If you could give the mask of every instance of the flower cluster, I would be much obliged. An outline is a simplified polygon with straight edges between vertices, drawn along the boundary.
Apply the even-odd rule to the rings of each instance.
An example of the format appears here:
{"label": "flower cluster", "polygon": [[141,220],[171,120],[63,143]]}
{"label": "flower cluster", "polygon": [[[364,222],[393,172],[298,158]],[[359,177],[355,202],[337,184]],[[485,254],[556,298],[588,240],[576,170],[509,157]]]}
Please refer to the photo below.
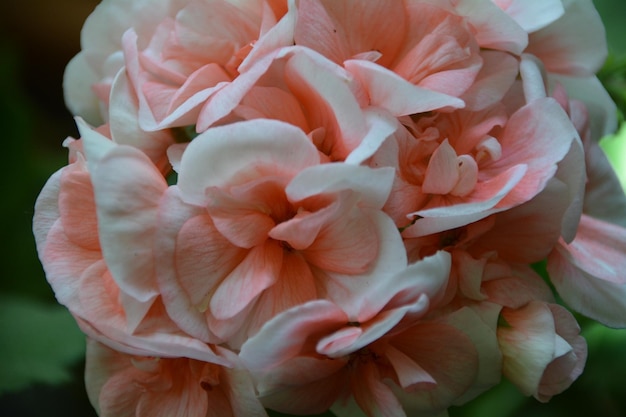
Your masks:
{"label": "flower cluster", "polygon": [[[575,318],[555,298],[554,289],[568,307],[609,326],[626,328],[626,199],[596,140],[616,127],[615,107],[595,76],[606,55],[603,26],[590,0],[104,0],[85,22],[81,51],[68,65],[63,83],[67,104],[76,117],[81,139],[66,139],[70,162],[51,177],[37,200],[33,227],[40,259],[59,302],[67,307],[88,337],[86,383],[91,402],[102,417],[135,416],[265,416],[266,408],[299,415],[331,410],[338,416],[422,416],[443,414],[449,406],[463,404],[498,383],[503,374],[525,394],[544,402],[567,388],[581,373],[588,353]],[[546,266],[553,288],[540,276],[537,265]]]}

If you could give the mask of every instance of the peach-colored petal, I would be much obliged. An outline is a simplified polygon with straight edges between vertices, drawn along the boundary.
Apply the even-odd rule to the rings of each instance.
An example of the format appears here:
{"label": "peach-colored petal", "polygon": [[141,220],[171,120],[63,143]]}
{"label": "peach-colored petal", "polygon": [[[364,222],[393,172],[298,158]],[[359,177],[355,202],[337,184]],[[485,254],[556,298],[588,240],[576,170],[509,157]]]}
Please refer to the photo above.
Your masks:
{"label": "peach-colored petal", "polygon": [[485,50],[480,52],[483,60],[483,64],[480,71],[472,84],[463,94],[460,98],[465,102],[466,108],[474,110],[480,110],[485,109],[494,105],[501,100],[512,85],[518,73],[518,62],[513,55],[498,51]]}
{"label": "peach-colored petal", "polygon": [[391,338],[389,344],[419,366],[419,374],[427,373],[436,384],[433,386],[428,379],[417,383],[418,389],[406,391],[395,385],[392,385],[393,392],[402,405],[407,415],[417,415],[421,413],[441,411],[449,407],[453,401],[470,387],[475,378],[478,367],[478,361],[477,352],[470,339],[462,332],[447,324],[426,322],[418,324]]}
{"label": "peach-colored petal", "polygon": [[243,260],[220,284],[210,302],[211,313],[218,319],[229,319],[241,311],[264,290],[275,283],[279,276],[283,256],[282,249],[276,243],[269,242],[251,249]]}
{"label": "peach-colored petal", "polygon": [[544,27],[553,22],[564,14],[564,9],[562,0],[494,0],[494,2],[516,21],[526,32],[531,33]]}
{"label": "peach-colored petal", "polygon": [[[392,417],[403,417],[406,415],[400,402],[389,385],[384,382],[381,374],[378,368],[375,364],[366,362],[359,367],[351,382],[352,394],[355,401],[364,412],[369,416],[382,415]],[[358,382],[354,380],[358,377]]]}
{"label": "peach-colored petal", "polygon": [[[128,294],[140,301],[146,301],[156,296],[152,242],[156,228],[156,218],[159,200],[167,185],[159,171],[145,155],[134,148],[120,146],[113,149],[98,161],[95,169],[91,173],[95,193],[100,237],[103,254],[116,280]],[[132,178],[133,182],[128,182],[126,178]]]}
{"label": "peach-colored petal", "polygon": [[279,313],[290,308],[318,298],[318,291],[315,278],[308,263],[299,253],[286,251],[283,255],[283,259],[279,277],[275,283],[261,294],[255,307],[253,317],[250,317],[246,326],[248,334],[254,334],[264,324]]}
{"label": "peach-colored petal", "polygon": [[625,325],[624,315],[625,307],[626,281],[623,275],[624,265],[624,258],[623,254],[626,249],[626,233],[624,228],[583,215],[579,227],[576,237],[569,245],[561,241],[548,258],[548,272],[559,294],[570,307],[609,326],[621,327]]}
{"label": "peach-colored petal", "polygon": [[459,181],[460,174],[458,168],[457,155],[446,138],[432,155],[425,173],[425,178],[421,188],[423,192],[431,194],[449,194]]}
{"label": "peach-colored petal", "polygon": [[[382,52],[383,62],[392,58],[401,44],[406,23],[406,16],[401,3],[390,1],[373,2],[364,4],[354,0],[341,2],[316,0],[304,2],[298,6],[298,18],[294,38],[297,44],[313,49],[339,64],[361,52],[376,51]],[[359,8],[359,14],[354,13],[355,8]],[[374,32],[371,28],[378,28]]]}
{"label": "peach-colored petal", "polygon": [[189,218],[180,229],[176,238],[175,258],[176,268],[176,276],[190,301],[200,311],[206,309],[207,297],[215,288],[244,258],[244,250],[230,244],[218,231],[212,223],[211,218],[206,214]]}
{"label": "peach-colored petal", "polygon": [[347,360],[335,360],[331,361],[314,357],[308,357],[300,356],[287,361],[281,366],[263,374],[263,378],[258,387],[261,400],[266,407],[280,412],[301,415],[299,414],[321,413],[326,412],[336,399],[346,392],[347,376],[343,369]]}
{"label": "peach-colored petal", "polygon": [[[203,221],[203,217],[195,218],[207,214],[204,208],[183,204],[178,187],[170,187],[164,194],[161,200],[158,217],[159,226],[155,238],[155,251],[159,254],[155,258],[155,267],[157,280],[164,304],[170,317],[182,329],[199,340],[215,342],[217,338],[210,334],[202,308],[194,302],[206,296],[212,284],[230,269],[228,256],[219,259],[225,261],[225,272],[219,266],[216,273],[215,266],[212,262],[219,254],[209,251],[214,247],[215,241],[207,247],[194,245],[191,251],[190,246],[199,239],[204,242],[215,234],[210,222]],[[189,230],[191,237],[181,242],[179,236],[181,229],[190,221]],[[203,275],[207,280],[197,280],[196,272]],[[242,254],[232,257],[239,260]],[[226,248],[217,246],[222,250]]]}
{"label": "peach-colored petal", "polygon": [[340,328],[349,321],[345,313],[333,303],[326,300],[315,300],[290,309],[267,322],[259,333],[245,342],[240,351],[240,358],[249,369],[261,371],[275,367],[288,358],[297,356],[307,342],[307,336],[330,328]]}
{"label": "peach-colored petal", "polygon": [[564,307],[534,301],[517,310],[503,309],[502,315],[508,326],[498,328],[498,339],[504,356],[503,373],[526,395],[531,395],[545,403],[554,395],[569,387],[582,371],[587,355],[586,343],[580,334],[580,328],[576,321]]}
{"label": "peach-colored petal", "polygon": [[[604,27],[597,11],[592,3],[584,0],[564,1],[565,12],[560,18],[546,27],[531,34],[529,45],[526,51],[539,57],[550,72],[579,76],[588,76],[594,74],[600,68],[607,56],[607,50]],[[585,27],[586,31],[581,31],[580,27]]]}
{"label": "peach-colored petal", "polygon": [[[248,249],[261,244],[266,240],[270,231],[275,225],[275,220],[269,215],[271,211],[260,202],[252,200],[252,202],[237,198],[215,187],[207,189],[206,194],[211,200],[208,206],[208,211],[215,226],[220,233],[234,245]],[[250,192],[254,191],[267,192],[267,199],[285,200],[283,191],[266,180],[264,185],[254,181],[252,185],[263,190],[245,190]]]}
{"label": "peach-colored petal", "polygon": [[267,167],[289,176],[305,167],[317,164],[319,160],[318,152],[300,129],[282,122],[270,120],[251,120],[211,129],[195,138],[190,144],[183,155],[178,181],[184,200],[197,205],[204,205],[208,202],[204,191],[209,187],[227,185],[232,181],[241,182],[254,178]]}
{"label": "peach-colored petal", "polygon": [[393,180],[394,170],[389,167],[374,169],[364,166],[359,166],[348,164],[336,163],[328,165],[317,165],[301,171],[286,187],[287,196],[291,201],[298,202],[312,196],[329,193],[335,193],[345,190],[352,190],[363,205],[377,209],[383,206],[389,194]]}
{"label": "peach-colored petal", "polygon": [[559,181],[554,180],[549,182],[545,189],[533,199],[526,203],[495,215],[495,224],[491,229],[477,239],[471,246],[474,253],[497,251],[499,256],[510,262],[528,264],[543,260],[550,252],[560,237],[561,231],[561,221],[569,203],[566,186]]}
{"label": "peach-colored petal", "polygon": [[162,172],[167,172],[169,165],[166,153],[166,148],[174,143],[174,138],[170,130],[162,130],[154,132],[146,132],[139,127],[138,120],[138,102],[124,71],[120,71],[112,84],[111,89],[109,111],[110,119],[111,137],[116,143],[134,146],[142,150]]}
{"label": "peach-colored petal", "polygon": [[[544,188],[546,183],[555,174],[557,167],[557,163],[561,161],[569,151],[572,142],[578,135],[567,116],[555,100],[547,99],[535,100],[512,115],[507,124],[500,140],[503,151],[502,158],[490,165],[488,169],[482,169],[486,173],[490,170],[521,163],[527,164],[528,170],[521,182],[498,204],[502,207],[518,204],[528,200]],[[523,139],[533,137],[532,144]]]}
{"label": "peach-colored petal", "polygon": [[471,1],[469,0],[462,0],[455,3],[455,8],[459,13],[467,18],[472,26],[477,30],[476,38],[479,44],[483,48],[501,50],[518,55],[525,49],[528,43],[528,36],[524,30],[510,17],[490,0]]}
{"label": "peach-colored petal", "polygon": [[463,101],[455,97],[445,94],[412,84],[393,72],[375,63],[363,60],[348,60],[344,62],[345,68],[357,78],[369,95],[370,105],[384,108],[396,116],[426,112],[432,110],[444,108],[460,108],[464,107]]}
{"label": "peach-colored petal", "polygon": [[372,265],[378,254],[379,248],[379,242],[375,227],[368,216],[363,214],[355,205],[354,193],[344,192],[339,195],[335,204],[330,207],[330,217],[313,243],[304,250],[304,255],[308,262],[326,271],[355,275],[366,272]]}

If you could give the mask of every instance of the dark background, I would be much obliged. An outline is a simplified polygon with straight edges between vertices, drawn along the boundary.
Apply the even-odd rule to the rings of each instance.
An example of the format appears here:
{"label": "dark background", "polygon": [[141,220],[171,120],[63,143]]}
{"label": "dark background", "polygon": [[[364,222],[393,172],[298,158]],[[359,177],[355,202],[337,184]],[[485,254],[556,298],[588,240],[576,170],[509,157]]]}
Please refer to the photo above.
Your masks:
{"label": "dark background", "polygon": [[[0,206],[0,228],[3,247],[0,251],[0,417],[87,417],[96,415],[87,400],[82,379],[84,347],[80,333],[65,310],[57,304],[44,276],[36,254],[31,229],[34,201],[49,176],[66,163],[67,153],[60,143],[68,136],[78,136],[72,116],[63,105],[62,77],[65,64],[80,50],[79,35],[83,22],[98,2],[94,0],[0,0],[0,140],[2,144],[2,195]],[[623,331],[611,331],[583,320],[583,330],[589,341],[590,353],[586,372],[568,391],[544,405],[523,397],[506,383],[464,408],[450,410],[451,417],[472,416],[480,417],[533,416],[589,416],[617,417],[626,416],[626,335]],[[614,64],[604,75],[618,101],[626,94],[624,71],[619,63],[626,53],[626,1],[604,0],[596,2],[606,24]],[[22,369],[23,379],[16,378],[14,369]]]}

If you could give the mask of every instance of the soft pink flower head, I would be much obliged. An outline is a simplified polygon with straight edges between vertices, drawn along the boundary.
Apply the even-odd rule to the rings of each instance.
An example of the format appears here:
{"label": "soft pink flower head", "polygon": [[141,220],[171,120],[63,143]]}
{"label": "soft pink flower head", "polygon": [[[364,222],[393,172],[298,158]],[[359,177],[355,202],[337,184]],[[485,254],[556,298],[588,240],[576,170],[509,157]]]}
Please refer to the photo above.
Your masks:
{"label": "soft pink flower head", "polygon": [[460,110],[450,113],[434,112],[406,119],[392,140],[386,142],[373,157],[372,164],[396,166],[398,175],[386,210],[403,230],[403,237],[412,238],[457,228],[528,201],[541,192],[556,172],[560,161],[564,158],[577,134],[568,117],[556,101],[547,98],[534,100],[508,116],[500,105],[479,112]]}
{"label": "soft pink flower head", "polygon": [[[68,307],[83,330],[92,337],[117,349],[131,353],[169,355],[182,353],[205,360],[221,362],[209,346],[186,335],[167,317],[157,290],[150,239],[154,231],[153,225],[157,200],[149,198],[141,199],[138,195],[158,195],[165,189],[165,182],[158,170],[143,153],[134,148],[116,145],[107,138],[80,122],[84,150],[75,142],[68,143],[74,150],[74,162],[60,170],[50,178],[37,200],[33,225],[38,251],[48,279],[60,303]],[[121,201],[116,193],[119,186],[135,196],[122,207],[117,204]],[[126,177],[133,177],[137,181],[133,184],[126,183]]]}
{"label": "soft pink flower head", "polygon": [[[447,279],[449,258],[443,251],[412,266],[390,278],[386,286],[371,289],[378,296],[354,314],[327,300],[313,301],[286,311],[276,316],[242,346],[240,355],[244,363],[253,372],[261,399],[267,407],[289,413],[307,413],[325,410],[334,403],[334,410],[343,416],[343,408],[353,401],[367,415],[408,415],[441,411],[470,390],[472,385],[484,383],[492,377],[489,367],[498,356],[496,347],[488,341],[487,325],[469,308],[438,320],[420,320],[428,310],[430,301],[439,298]],[[479,367],[478,359],[484,352],[491,364]]]}
{"label": "soft pink flower head", "polygon": [[[179,164],[178,184],[168,190],[160,204],[156,249],[159,286],[169,312],[181,327],[203,340],[211,341],[213,333],[221,339],[230,339],[237,331],[244,338],[277,313],[292,306],[321,297],[341,297],[358,289],[359,283],[381,278],[406,264],[400,236],[394,225],[380,210],[388,196],[393,178],[393,170],[389,168],[374,169],[341,163],[320,164],[319,152],[300,128],[279,121],[256,119],[212,128],[195,138],[185,149]],[[231,345],[236,346],[242,341],[231,340]],[[332,291],[328,288],[335,285],[339,288]]]}
{"label": "soft pink flower head", "polygon": [[123,35],[124,59],[128,76],[139,102],[139,124],[143,130],[153,131],[175,126],[195,125],[200,110],[208,98],[239,75],[239,66],[255,48],[254,55],[262,55],[276,47],[292,44],[292,39],[284,28],[289,26],[290,16],[286,16],[283,23],[277,23],[282,15],[275,15],[276,11],[284,13],[283,7],[279,7],[279,2],[275,2],[275,10],[265,0],[256,0],[244,2],[232,2],[224,0],[207,2],[192,0],[180,10],[175,19],[164,19],[154,32],[148,45],[142,47],[138,34],[130,30]]}
{"label": "soft pink flower head", "polygon": [[[101,417],[263,417],[268,415],[257,399],[249,375],[239,365],[229,368],[214,364],[186,358],[168,358],[133,356],[118,352],[88,338],[87,348],[85,382],[90,401]],[[224,349],[219,349],[220,354],[225,356],[225,360],[233,364],[238,363],[237,357],[232,353]]]}

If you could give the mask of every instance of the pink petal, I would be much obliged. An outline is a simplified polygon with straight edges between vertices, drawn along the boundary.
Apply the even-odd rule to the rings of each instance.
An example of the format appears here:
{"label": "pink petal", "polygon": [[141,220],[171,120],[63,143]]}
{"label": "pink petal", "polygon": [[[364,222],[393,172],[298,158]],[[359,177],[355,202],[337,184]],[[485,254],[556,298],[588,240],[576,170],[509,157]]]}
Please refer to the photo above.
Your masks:
{"label": "pink petal", "polygon": [[319,163],[318,151],[300,129],[283,122],[260,119],[236,123],[211,129],[195,138],[189,145],[183,155],[178,181],[184,200],[203,207],[208,201],[205,192],[208,187],[228,185],[236,176],[238,181],[256,178],[260,170],[268,168],[275,172],[289,177],[306,167]]}
{"label": "pink petal", "polygon": [[499,8],[490,0],[472,1],[474,0],[462,0],[457,3],[455,7],[460,14],[466,17],[472,26],[477,30],[476,37],[479,44],[482,48],[500,50],[518,55],[522,54],[528,43],[528,37],[526,33],[515,21]]}
{"label": "pink petal", "polygon": [[233,245],[222,236],[216,229],[208,215],[200,215],[195,217],[191,217],[181,228],[176,239],[175,258],[176,270],[175,272],[181,287],[192,304],[201,311],[207,308],[208,301],[206,297],[214,291],[222,280],[232,272],[245,257],[245,251]]}
{"label": "pink petal", "polygon": [[[528,165],[528,170],[524,177],[508,195],[499,203],[500,207],[508,207],[527,201],[544,188],[547,182],[556,172],[557,165],[566,155],[570,149],[573,140],[579,136],[568,117],[555,100],[548,98],[533,101],[513,114],[509,120],[501,137],[500,141],[503,151],[502,157],[481,171],[488,175],[489,171],[523,163]],[[526,138],[534,138],[530,143]]]}
{"label": "pink petal", "polygon": [[534,394],[539,384],[545,368],[554,359],[555,339],[556,332],[552,315],[546,304],[539,302],[532,302],[517,310],[503,309],[502,316],[510,326],[498,328],[498,338],[504,357],[503,374],[516,385],[525,396]]}
{"label": "pink petal", "polygon": [[78,299],[78,294],[81,274],[94,264],[102,261],[102,254],[100,250],[90,250],[80,246],[69,240],[60,220],[57,220],[50,229],[45,246],[40,249],[39,254],[46,273],[46,277],[52,288],[58,301],[67,307],[74,314],[81,315],[85,313]]}
{"label": "pink petal", "polygon": [[443,108],[460,108],[464,107],[463,101],[455,97],[412,84],[395,73],[375,63],[363,60],[349,60],[344,63],[346,69],[355,76],[358,81],[363,84],[369,96],[371,106],[380,107],[387,110],[396,117],[410,114],[420,113]]}
{"label": "pink petal", "polygon": [[275,283],[278,278],[282,262],[282,248],[272,242],[252,248],[240,264],[224,279],[215,292],[210,302],[211,313],[218,319],[230,319],[249,305],[254,299],[266,289]]}
{"label": "pink petal", "polygon": [[308,262],[326,271],[353,275],[365,272],[370,269],[378,254],[379,248],[379,242],[375,227],[368,216],[355,206],[355,197],[348,192],[340,194],[336,203],[328,208],[331,212],[326,223],[313,243],[303,253]]}
{"label": "pink petal", "polygon": [[148,158],[143,153],[133,148],[120,146],[111,150],[98,163],[95,170],[91,172],[96,198],[101,245],[104,256],[116,280],[126,293],[141,301],[146,301],[156,296],[156,291],[152,243],[156,229],[156,218],[160,199],[167,186],[164,178]]}
{"label": "pink petal", "polygon": [[99,76],[89,64],[85,56],[87,52],[81,51],[68,63],[65,69],[63,77],[63,90],[65,102],[72,114],[83,118],[93,125],[101,125],[103,121],[97,96],[92,91],[91,86],[95,84],[99,80]]}
{"label": "pink petal", "polygon": [[484,253],[497,250],[498,255],[509,262],[528,264],[543,260],[550,252],[560,237],[561,231],[561,221],[568,206],[568,191],[563,183],[559,181],[551,181],[543,191],[529,202],[495,215],[495,224],[491,229],[477,239],[472,245],[472,253]]}
{"label": "pink petal", "polygon": [[[212,266],[202,263],[197,263],[198,258],[206,254],[202,252],[202,246],[193,245],[193,251],[189,248],[198,238],[205,239],[205,235],[198,237],[200,233],[193,233],[189,239],[185,239],[179,243],[188,245],[186,251],[180,252],[178,261],[176,255],[179,242],[178,238],[180,231],[189,220],[199,216],[206,215],[206,210],[200,207],[188,205],[182,202],[178,187],[169,187],[163,195],[159,209],[157,233],[155,237],[155,266],[158,285],[168,314],[177,325],[186,332],[200,340],[216,342],[210,335],[207,326],[205,315],[191,299],[179,279],[189,277],[196,277],[196,273],[201,273],[206,270],[215,272]],[[204,280],[188,279],[190,293],[197,299],[199,294],[206,295],[208,290],[212,283],[210,279]],[[202,223],[197,232],[206,231],[203,227],[210,224],[195,220],[196,225]],[[214,255],[207,258],[214,259]],[[209,237],[215,235],[208,233]]]}
{"label": "pink petal", "polygon": [[148,155],[155,165],[163,172],[168,171],[169,165],[166,153],[167,147],[175,142],[170,130],[162,130],[154,132],[147,132],[141,129],[138,122],[138,103],[125,72],[121,70],[113,82],[110,95],[109,120],[111,131],[111,136],[116,143],[130,145],[138,148]]}
{"label": "pink petal", "polygon": [[626,232],[624,228],[583,215],[579,227],[576,237],[569,245],[562,242],[558,245],[548,258],[548,272],[559,294],[570,307],[609,326],[622,327],[626,325],[625,317],[626,305],[626,281],[623,272],[626,267],[623,254],[626,249]]}
{"label": "pink petal", "polygon": [[258,333],[244,343],[240,351],[240,356],[244,364],[251,370],[266,370],[278,365],[290,358],[297,356],[307,344],[309,336],[326,332],[343,327],[349,320],[345,313],[332,302],[325,300],[316,300],[297,306],[278,315],[266,323]]}
{"label": "pink petal", "polygon": [[[264,209],[262,203],[245,201],[232,196],[216,187],[208,188],[206,194],[210,200],[208,211],[215,226],[227,240],[234,245],[248,249],[261,244],[267,240],[269,231],[275,226],[275,221]],[[267,190],[271,193],[267,197],[270,198],[277,193],[272,193],[273,190]],[[278,200],[281,196],[284,201],[284,196],[280,195],[277,198]]]}
{"label": "pink petal", "polygon": [[389,196],[395,173],[394,169],[387,167],[375,169],[365,166],[359,166],[341,163],[333,163],[314,166],[303,170],[287,185],[286,192],[290,201],[297,202],[316,195],[335,193],[346,190],[351,190],[355,192],[356,198],[366,206],[377,209],[382,207]]}
{"label": "pink petal", "polygon": [[494,2],[516,21],[526,32],[531,33],[548,25],[563,15],[564,11],[562,0],[494,0]]}
{"label": "pink petal", "polygon": [[[433,412],[445,409],[459,396],[465,392],[475,380],[478,367],[478,357],[476,349],[469,338],[462,332],[447,324],[425,322],[405,330],[390,340],[390,345],[403,354],[419,366],[419,373],[421,378],[428,374],[436,383],[434,387],[428,381],[423,388],[418,382],[418,389],[407,392],[398,388],[393,391],[402,404],[407,415],[418,415],[425,412]],[[417,376],[410,377],[404,374],[405,379],[417,379]],[[417,367],[412,369],[417,372]]]}
{"label": "pink petal", "polygon": [[258,387],[260,398],[264,405],[269,408],[280,412],[301,415],[313,413],[322,413],[328,410],[333,403],[347,391],[348,375],[344,370],[347,361],[342,359],[335,360],[321,359],[314,357],[299,356],[283,363],[269,372],[262,374]]}
{"label": "pink petal", "polygon": [[425,175],[424,181],[422,185],[422,192],[430,194],[449,194],[459,181],[459,172],[456,152],[445,139],[439,146],[431,156]]}
{"label": "pink petal", "polygon": [[518,73],[519,67],[518,61],[512,55],[499,51],[485,50],[480,52],[483,59],[483,64],[476,78],[469,88],[463,94],[460,98],[465,102],[466,108],[473,110],[481,110],[492,106],[501,101],[512,85]]}
{"label": "pink petal", "polygon": [[256,333],[259,328],[272,318],[281,312],[295,306],[300,305],[317,298],[317,291],[315,279],[311,271],[310,267],[300,254],[285,251],[279,277],[275,283],[260,295],[254,311],[254,317],[248,319],[249,323],[247,327],[250,334]]}
{"label": "pink petal", "polygon": [[[381,51],[384,60],[392,59],[399,46],[401,45],[406,23],[406,15],[401,3],[386,1],[367,3],[355,1],[340,2],[316,0],[300,4],[298,8],[298,19],[294,39],[297,44],[313,49],[337,63],[341,63],[359,53],[371,51]],[[356,7],[359,11],[358,15],[354,13]],[[371,31],[375,27],[377,31]]]}
{"label": "pink petal", "polygon": [[[398,294],[413,277],[413,272],[418,273],[422,270],[427,276],[429,272],[440,271],[446,271],[442,267],[447,262],[439,257],[437,261],[424,263],[420,266],[416,266],[416,270],[407,270],[407,264],[406,251],[400,235],[393,221],[387,215],[373,210],[370,214],[372,224],[376,229],[376,233],[380,242],[384,242],[379,248],[378,255],[369,271],[356,276],[331,273],[322,281],[328,293],[327,297],[340,306],[352,320],[365,321],[377,314],[394,295]],[[415,291],[419,292],[424,287],[418,286]],[[439,278],[438,273],[432,276]],[[430,284],[429,279],[423,282]],[[393,278],[398,274],[397,279]]]}
{"label": "pink petal", "polygon": [[[548,26],[530,35],[530,43],[526,52],[533,54],[540,58],[550,72],[579,76],[588,76],[597,72],[604,62],[607,55],[607,49],[604,28],[600,17],[593,4],[585,1],[565,2],[565,14]],[[579,29],[585,27],[584,32]]]}
{"label": "pink petal", "polygon": [[403,409],[402,405],[388,384],[384,382],[379,370],[375,363],[367,362],[359,366],[351,381],[352,394],[354,399],[361,409],[368,415],[372,416],[377,415],[393,417],[405,417],[406,413]]}
{"label": "pink petal", "polygon": [[62,172],[60,180],[60,188],[58,196],[58,208],[61,220],[65,232],[68,238],[77,245],[89,250],[100,251],[100,245],[98,231],[98,223],[96,215],[96,207],[94,199],[94,191],[89,173],[85,170],[84,162],[80,161],[65,168]]}
{"label": "pink petal", "polygon": [[428,385],[436,385],[437,382],[421,367],[411,358],[392,346],[389,346],[385,352],[386,356],[397,375],[401,387],[405,389],[409,390],[418,383],[420,388],[426,388],[427,390]]}

